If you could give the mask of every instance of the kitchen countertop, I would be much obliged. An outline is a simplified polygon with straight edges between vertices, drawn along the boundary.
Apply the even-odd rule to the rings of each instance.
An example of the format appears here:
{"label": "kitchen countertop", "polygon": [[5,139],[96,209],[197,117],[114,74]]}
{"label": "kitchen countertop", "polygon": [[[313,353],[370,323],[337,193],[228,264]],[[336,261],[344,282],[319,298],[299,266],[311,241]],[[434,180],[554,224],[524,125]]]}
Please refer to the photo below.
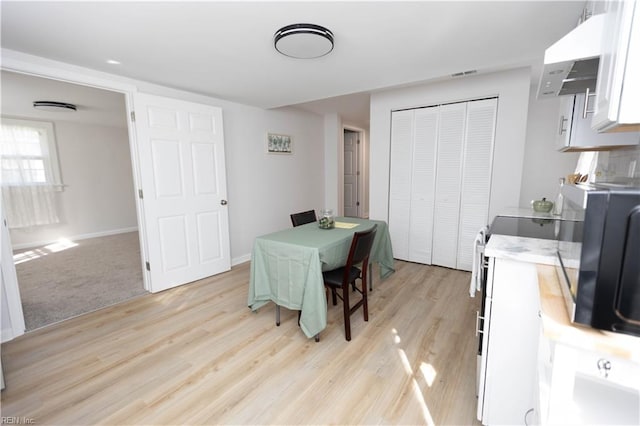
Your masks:
{"label": "kitchen countertop", "polygon": [[557,258],[558,240],[547,240],[523,237],[499,235],[500,234],[492,234],[485,248],[485,256],[546,265],[557,265]]}
{"label": "kitchen countertop", "polygon": [[542,323],[544,336],[551,340],[567,344],[582,349],[601,353],[605,353],[635,362],[640,363],[640,338],[628,335],[589,328],[576,325],[570,322],[561,290],[555,267],[547,265],[537,265],[537,270],[540,298]]}
{"label": "kitchen countertop", "polygon": [[568,220],[583,220],[583,217],[579,217],[579,213],[572,211],[568,210],[564,210],[561,215],[556,215],[549,213],[535,212],[533,208],[515,207],[509,207],[502,210],[497,216],[515,217],[539,219],[552,219],[559,220],[557,219]]}

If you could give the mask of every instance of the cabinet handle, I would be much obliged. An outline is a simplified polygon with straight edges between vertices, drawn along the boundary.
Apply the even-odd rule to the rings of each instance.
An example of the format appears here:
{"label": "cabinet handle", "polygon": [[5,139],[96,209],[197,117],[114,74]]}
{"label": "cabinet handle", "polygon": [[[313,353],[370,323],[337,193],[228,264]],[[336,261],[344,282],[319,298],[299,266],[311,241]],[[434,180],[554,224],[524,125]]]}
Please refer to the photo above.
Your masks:
{"label": "cabinet handle", "polygon": [[479,311],[476,311],[476,317],[475,332],[475,336],[478,337],[478,335],[483,333],[483,331],[479,329],[479,321],[484,319],[486,318],[479,315]]}
{"label": "cabinet handle", "polygon": [[596,111],[592,110],[588,110],[588,106],[589,98],[597,95],[594,93],[590,93],[590,92],[589,88],[586,89],[585,98],[583,112],[582,116],[584,120],[585,119],[587,118],[587,114],[593,113]]}
{"label": "cabinet handle", "polygon": [[568,129],[564,128],[564,123],[568,121],[568,119],[564,117],[564,115],[561,116],[561,117],[559,129],[559,135],[563,135],[567,130]]}
{"label": "cabinet handle", "polygon": [[528,426],[529,425],[530,425],[528,417],[529,415],[534,413],[534,408],[530,408],[532,409],[527,410],[524,416],[524,424]]}
{"label": "cabinet handle", "polygon": [[610,371],[612,367],[610,361],[606,359],[599,359],[597,362],[597,366],[600,373],[603,377],[604,378],[608,378],[609,371]]}

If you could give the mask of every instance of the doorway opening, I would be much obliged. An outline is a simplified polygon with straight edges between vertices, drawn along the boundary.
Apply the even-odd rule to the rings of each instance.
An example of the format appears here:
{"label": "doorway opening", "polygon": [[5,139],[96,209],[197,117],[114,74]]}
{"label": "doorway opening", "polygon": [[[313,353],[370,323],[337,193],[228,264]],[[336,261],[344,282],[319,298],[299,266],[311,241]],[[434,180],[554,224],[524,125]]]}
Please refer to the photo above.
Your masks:
{"label": "doorway opening", "polygon": [[[35,225],[12,225],[11,213],[8,218],[17,277],[27,332],[145,294],[141,257],[141,253],[125,95],[121,93],[2,70],[2,117],[27,121],[52,123],[55,141],[52,146],[56,151],[61,180],[50,197],[51,221]],[[52,112],[35,110],[31,103],[44,98],[77,104],[76,112]],[[4,206],[12,202],[6,199],[3,186]]]}
{"label": "doorway opening", "polygon": [[347,217],[367,217],[365,206],[366,202],[364,189],[366,177],[364,171],[364,131],[360,129],[343,127],[343,214]]}

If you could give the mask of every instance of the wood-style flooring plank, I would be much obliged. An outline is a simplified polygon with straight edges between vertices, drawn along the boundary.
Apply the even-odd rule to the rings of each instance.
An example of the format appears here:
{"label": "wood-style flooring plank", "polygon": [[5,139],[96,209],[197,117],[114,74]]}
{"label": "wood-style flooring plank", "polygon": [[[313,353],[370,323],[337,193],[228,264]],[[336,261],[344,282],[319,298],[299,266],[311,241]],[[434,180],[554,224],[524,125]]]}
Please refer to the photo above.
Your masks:
{"label": "wood-style flooring plank", "polygon": [[386,280],[376,279],[373,293],[369,294],[370,321],[364,322],[361,309],[352,316],[352,342],[345,342],[341,305],[328,307],[328,324],[318,343],[306,338],[297,325],[297,312],[283,309],[281,327],[276,327],[272,303],[253,313],[246,307],[250,264],[239,265],[226,273],[157,294],[147,295],[35,331],[2,345],[2,360],[7,388],[2,393],[2,416],[32,419],[37,424],[75,425],[270,424],[479,424],[475,419],[476,341],[473,330],[479,299],[468,298],[469,273],[396,260],[396,272]]}

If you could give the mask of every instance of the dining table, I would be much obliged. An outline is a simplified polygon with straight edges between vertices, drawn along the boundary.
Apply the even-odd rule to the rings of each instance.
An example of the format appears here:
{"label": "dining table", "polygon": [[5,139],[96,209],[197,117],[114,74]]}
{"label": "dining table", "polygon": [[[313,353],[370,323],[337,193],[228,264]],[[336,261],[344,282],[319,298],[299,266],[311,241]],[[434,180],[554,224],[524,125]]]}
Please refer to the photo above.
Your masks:
{"label": "dining table", "polygon": [[256,237],[252,252],[248,298],[248,305],[251,310],[255,311],[269,302],[288,309],[300,311],[299,324],[305,335],[310,338],[315,336],[326,327],[327,317],[327,304],[322,272],[332,270],[345,265],[354,233],[368,230],[377,224],[377,229],[369,260],[370,264],[378,262],[380,279],[386,278],[394,272],[393,253],[387,223],[383,221],[349,217],[335,217],[335,227],[328,229],[319,228],[318,221]]}

